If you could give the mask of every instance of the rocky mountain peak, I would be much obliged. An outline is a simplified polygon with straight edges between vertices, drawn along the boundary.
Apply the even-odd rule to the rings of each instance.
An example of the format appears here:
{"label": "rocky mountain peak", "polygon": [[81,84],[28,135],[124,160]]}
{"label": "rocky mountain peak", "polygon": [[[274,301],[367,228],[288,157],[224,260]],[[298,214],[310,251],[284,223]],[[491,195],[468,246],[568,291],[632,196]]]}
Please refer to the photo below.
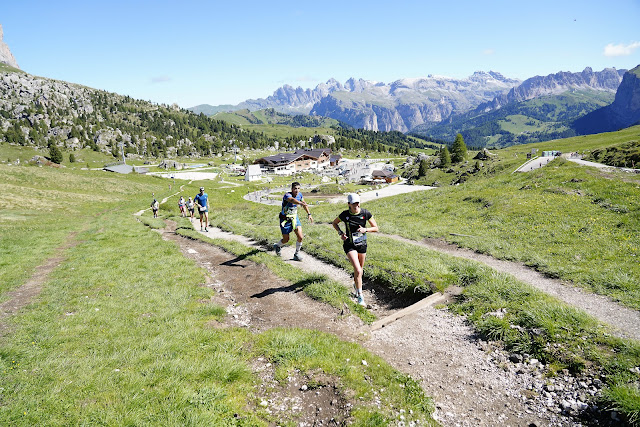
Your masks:
{"label": "rocky mountain peak", "polygon": [[[615,98],[613,103],[600,109],[594,111],[580,118],[574,122],[574,129],[580,134],[588,134],[613,131],[640,123],[640,64],[637,67],[624,73],[621,82],[617,88]],[[614,69],[604,69],[611,75],[618,75],[618,70]]]}
{"label": "rocky mountain peak", "polygon": [[19,67],[16,61],[7,44],[3,40],[3,29],[0,23],[0,63],[4,63],[10,66],[15,68],[19,68]]}
{"label": "rocky mountain peak", "polygon": [[350,92],[354,92],[358,93],[366,91],[369,88],[376,86],[376,82],[374,82],[360,78],[356,80],[355,78],[351,78],[346,81],[344,85],[344,89]]}
{"label": "rocky mountain peak", "polygon": [[563,71],[545,76],[537,76],[527,79],[518,86],[513,88],[506,94],[499,95],[490,102],[485,103],[478,106],[477,111],[482,112],[487,112],[498,109],[510,103],[520,102],[543,96],[552,95],[556,95],[572,89],[591,89],[612,92],[616,91],[622,80],[625,70],[617,70],[614,68],[606,68],[599,72],[594,72],[591,67],[587,67],[581,72],[573,73]]}

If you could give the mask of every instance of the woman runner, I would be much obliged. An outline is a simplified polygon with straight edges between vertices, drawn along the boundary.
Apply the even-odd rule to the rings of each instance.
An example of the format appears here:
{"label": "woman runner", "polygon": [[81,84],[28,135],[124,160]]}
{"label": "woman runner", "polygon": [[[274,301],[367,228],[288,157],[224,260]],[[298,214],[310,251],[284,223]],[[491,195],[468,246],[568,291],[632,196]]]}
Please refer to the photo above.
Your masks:
{"label": "woman runner", "polygon": [[[360,199],[358,194],[353,193],[348,196],[348,209],[344,211],[334,220],[332,224],[334,228],[338,233],[343,241],[343,248],[354,269],[354,288],[358,304],[364,306],[366,305],[362,294],[362,285],[363,267],[365,262],[367,246],[367,232],[378,232],[378,226],[371,213],[367,210],[360,207]],[[342,231],[339,226],[340,222],[344,222],[346,226],[346,232]],[[366,227],[368,221],[370,228]]]}

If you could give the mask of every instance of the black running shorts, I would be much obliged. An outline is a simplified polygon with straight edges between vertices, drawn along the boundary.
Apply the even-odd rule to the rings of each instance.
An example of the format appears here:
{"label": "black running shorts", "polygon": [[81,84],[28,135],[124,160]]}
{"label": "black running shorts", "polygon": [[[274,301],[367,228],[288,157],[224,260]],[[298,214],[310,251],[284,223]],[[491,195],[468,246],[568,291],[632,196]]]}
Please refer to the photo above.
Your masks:
{"label": "black running shorts", "polygon": [[362,245],[355,245],[348,240],[347,240],[343,242],[343,249],[345,253],[347,253],[354,250],[359,253],[366,253],[367,249],[367,245],[366,243]]}

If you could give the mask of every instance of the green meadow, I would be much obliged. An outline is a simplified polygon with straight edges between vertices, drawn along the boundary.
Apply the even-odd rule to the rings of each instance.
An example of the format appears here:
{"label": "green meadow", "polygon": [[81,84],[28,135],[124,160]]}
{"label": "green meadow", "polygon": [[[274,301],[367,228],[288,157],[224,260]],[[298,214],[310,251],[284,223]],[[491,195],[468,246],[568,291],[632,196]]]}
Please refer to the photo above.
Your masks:
{"label": "green meadow", "polygon": [[[400,235],[409,239],[438,238],[503,259],[519,261],[546,274],[610,297],[634,309],[640,309],[640,214],[640,176],[620,172],[608,172],[579,166],[563,159],[556,159],[544,168],[528,173],[512,173],[526,158],[531,149],[583,152],[636,139],[640,136],[640,127],[635,127],[619,132],[513,147],[495,152],[498,158],[484,163],[491,172],[477,176],[460,186],[446,186],[433,190],[381,199],[364,204],[373,213],[383,233]],[[502,341],[508,349],[532,354],[557,369],[567,368],[575,372],[595,367],[611,374],[608,398],[625,413],[635,418],[640,408],[640,396],[634,384],[640,378],[629,370],[640,362],[640,346],[635,342],[611,337],[606,328],[587,315],[539,292],[507,275],[497,273],[482,265],[371,234],[364,277],[400,292],[421,292],[426,294],[455,285],[464,287],[463,297],[450,308],[468,315],[485,337]],[[217,206],[212,222],[223,229],[248,236],[268,246],[279,238],[276,220],[277,208],[248,203],[231,192],[216,198]],[[343,255],[340,242],[329,223],[347,206],[322,204],[311,206],[316,225],[303,222],[305,251],[348,270],[350,266]],[[506,307],[508,315],[500,321],[483,315]]]}
{"label": "green meadow", "polygon": [[[70,239],[75,243],[62,252],[62,260],[41,285],[41,292],[17,314],[1,320],[6,326],[0,339],[0,425],[270,425],[278,421],[259,404],[263,396],[257,395],[261,380],[250,367],[257,358],[265,358],[276,367],[276,380],[285,383],[290,371],[322,373],[335,381],[354,404],[349,418],[354,425],[387,425],[394,417],[393,408],[404,408],[415,419],[431,425],[432,403],[414,380],[392,369],[387,363],[355,344],[341,341],[332,335],[299,329],[279,329],[257,334],[241,328],[212,329],[211,321],[225,322],[225,309],[208,302],[214,291],[205,285],[204,271],[182,255],[176,245],[162,240],[151,228],[162,227],[162,219],[153,219],[146,213],[139,222],[132,214],[148,207],[153,192],[159,200],[169,195],[167,180],[133,174],[124,176],[95,171],[0,165],[0,284],[0,300],[7,301],[8,293],[26,282],[38,267]],[[308,281],[308,293],[331,304],[333,285],[319,278]],[[160,207],[161,218],[174,218],[177,212],[173,197]],[[293,281],[301,279],[299,273],[274,264],[268,266]],[[370,405],[374,390],[382,391],[383,408]],[[223,195],[228,189],[215,189],[223,185],[207,183],[210,193]],[[199,182],[185,187],[184,195],[196,194]],[[367,359],[368,366],[354,362]]]}
{"label": "green meadow", "polygon": [[[206,324],[213,319],[224,321],[224,308],[201,303],[210,296],[202,270],[181,255],[177,247],[151,231],[178,214],[174,198],[160,207],[160,221],[146,212],[138,221],[131,213],[149,207],[152,192],[160,199],[170,194],[166,180],[138,175],[118,176],[95,171],[0,165],[3,180],[0,184],[0,300],[23,282],[73,234],[77,244],[64,252],[65,260],[53,271],[36,300],[8,321],[12,332],[1,338],[0,356],[1,388],[0,422],[11,424],[157,424],[221,424],[258,425],[272,422],[253,394],[259,381],[250,368],[252,360],[264,356],[276,365],[279,379],[294,368],[305,372],[319,369],[337,379],[355,396],[367,397],[372,388],[362,381],[364,373],[387,392],[384,398],[390,405],[411,409],[417,419],[430,420],[431,402],[413,381],[370,354],[370,366],[344,366],[344,356],[356,361],[366,353],[361,347],[318,332],[284,329],[255,334],[243,329],[210,329]],[[500,258],[520,261],[546,274],[611,297],[632,308],[640,309],[640,176],[596,170],[558,159],[530,173],[513,173],[532,149],[584,152],[639,139],[639,126],[618,132],[495,150],[496,158],[485,162],[486,171],[461,185],[381,199],[363,205],[373,213],[383,233],[400,235],[409,239],[438,238]],[[640,365],[640,347],[636,341],[616,338],[592,317],[484,265],[425,249],[372,233],[365,270],[366,279],[401,293],[431,293],[455,285],[463,288],[463,294],[449,309],[468,316],[483,337],[501,342],[510,351],[532,354],[551,368],[550,376],[565,368],[574,373],[595,370],[606,377],[605,403],[635,421],[640,413],[639,377],[634,368]],[[194,182],[185,186],[183,195],[193,196],[201,184],[206,186],[212,206],[211,224],[269,245],[278,239],[277,208],[242,200],[247,192],[264,188],[265,184],[244,184],[239,176],[227,178],[244,186],[232,188],[221,182]],[[349,302],[345,290],[324,276],[308,276],[268,253],[255,253],[240,244],[209,240],[227,251],[265,265],[281,277],[301,286],[307,295],[336,307]],[[335,231],[328,225],[347,205],[316,204],[311,207],[316,225],[303,221],[304,251],[350,271]],[[382,425],[390,420],[391,412],[361,405],[352,412],[355,425]],[[181,222],[180,233],[192,238],[202,238]],[[348,306],[367,323],[373,319],[352,305]],[[304,187],[315,183],[313,175],[300,177]],[[485,314],[506,308],[503,319]],[[269,185],[286,185],[288,180],[281,179]]]}

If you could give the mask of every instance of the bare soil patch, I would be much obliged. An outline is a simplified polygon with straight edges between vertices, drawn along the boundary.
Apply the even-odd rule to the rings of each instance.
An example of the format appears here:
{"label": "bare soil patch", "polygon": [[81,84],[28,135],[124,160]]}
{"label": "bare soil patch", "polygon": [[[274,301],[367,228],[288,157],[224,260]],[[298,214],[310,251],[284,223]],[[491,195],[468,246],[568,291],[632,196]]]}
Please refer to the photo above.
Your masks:
{"label": "bare soil patch", "polygon": [[246,327],[259,332],[276,327],[295,327],[320,330],[332,333],[344,339],[353,340],[357,338],[362,322],[354,316],[344,316],[343,311],[311,299],[302,292],[304,283],[290,283],[273,274],[267,267],[230,254],[215,246],[196,240],[192,240],[173,233],[175,222],[166,229],[160,231],[164,239],[176,242],[185,256],[194,260],[209,272],[207,286],[216,290],[217,294],[213,301],[226,308],[229,315],[226,320],[230,325]]}

